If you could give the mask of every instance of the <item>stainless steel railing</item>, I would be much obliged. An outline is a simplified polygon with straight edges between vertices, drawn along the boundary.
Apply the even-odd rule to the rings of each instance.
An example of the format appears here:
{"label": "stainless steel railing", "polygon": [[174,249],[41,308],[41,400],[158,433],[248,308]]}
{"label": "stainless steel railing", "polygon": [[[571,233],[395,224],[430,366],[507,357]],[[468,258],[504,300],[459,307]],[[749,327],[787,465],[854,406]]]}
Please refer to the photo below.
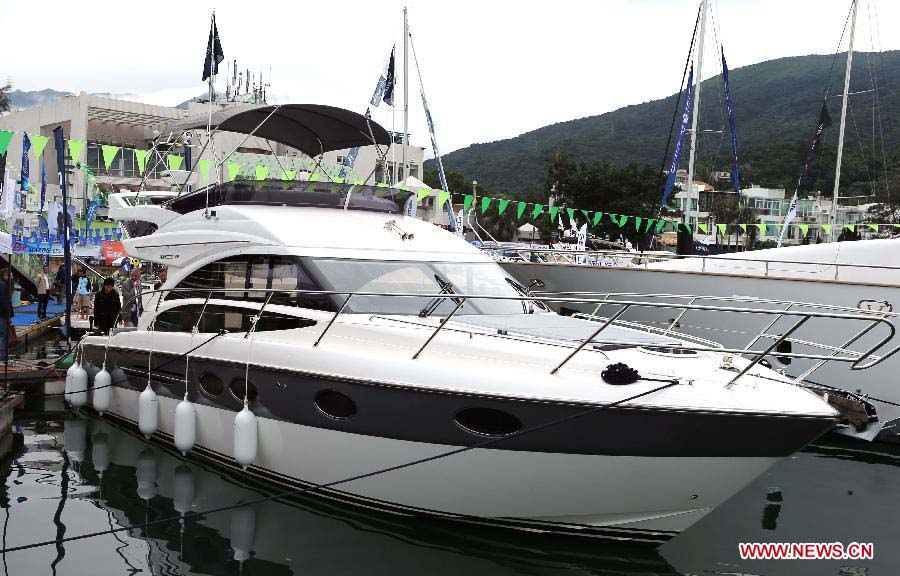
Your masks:
{"label": "stainless steel railing", "polygon": [[[344,314],[353,298],[366,297],[434,299],[452,300],[456,306],[434,325],[424,320],[412,321],[413,314],[399,314],[401,319],[429,330],[428,336],[411,358],[417,360],[443,330],[452,330],[493,337],[509,338],[569,349],[565,356],[550,372],[554,375],[590,344],[647,347],[655,344],[635,339],[597,340],[610,325],[634,329],[635,323],[620,321],[621,315],[633,308],[672,309],[710,313],[730,313],[773,316],[777,320],[790,317],[795,322],[784,334],[774,335],[762,333],[743,348],[729,348],[677,333],[671,337],[679,341],[664,344],[666,348],[688,351],[706,351],[750,357],[750,362],[728,382],[729,387],[771,353],[795,331],[810,321],[863,322],[864,328],[842,347],[811,343],[831,352],[827,355],[779,350],[777,356],[825,362],[841,362],[849,364],[850,370],[863,370],[884,362],[900,349],[900,345],[887,349],[897,330],[886,313],[873,314],[853,309],[805,304],[807,311],[794,308],[774,309],[716,304],[697,304],[697,300],[703,297],[679,296],[691,299],[690,303],[658,302],[632,299],[654,295],[626,294],[630,299],[610,298],[610,294],[572,295],[568,294],[508,296],[445,293],[290,290],[252,288],[162,288],[142,294],[156,305],[146,329],[153,330],[156,317],[163,302],[186,303],[183,299],[171,299],[176,296],[202,302],[204,306],[195,328],[199,325],[210,301],[220,305],[240,305],[254,310],[256,321],[262,316],[276,294],[289,297],[314,296],[326,297],[341,302],[313,343],[312,348],[319,347],[325,337]],[[581,338],[575,343],[558,338],[530,336],[511,330],[496,334],[474,324],[467,326],[463,319],[454,325],[449,325],[466,303],[487,300],[529,302],[541,302],[547,304],[595,304],[597,312],[601,306],[614,306],[618,309],[609,317],[589,316],[601,324],[586,338]],[[880,326],[887,332],[871,346],[861,351],[849,349],[851,345]],[[739,304],[770,304],[777,301],[736,297],[707,297],[716,302],[733,301]],[[249,295],[266,296],[265,300],[236,300],[228,295]],[[771,343],[761,349],[754,349],[753,345],[763,338],[772,339]],[[133,298],[126,301],[121,313],[130,309]],[[285,305],[277,304],[279,313],[285,312]],[[671,326],[662,333],[672,334]],[[375,317],[381,313],[365,312]],[[655,295],[673,297],[679,295]]]}

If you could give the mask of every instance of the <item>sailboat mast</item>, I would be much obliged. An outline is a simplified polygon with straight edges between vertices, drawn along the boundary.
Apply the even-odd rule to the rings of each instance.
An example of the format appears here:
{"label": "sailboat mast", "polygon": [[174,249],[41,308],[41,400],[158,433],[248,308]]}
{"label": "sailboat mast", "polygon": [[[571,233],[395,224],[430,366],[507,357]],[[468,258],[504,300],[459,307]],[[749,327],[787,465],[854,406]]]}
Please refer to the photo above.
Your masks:
{"label": "sailboat mast", "polygon": [[[702,67],[708,0],[701,0],[701,9],[697,50],[695,54],[695,81],[690,148],[689,152],[688,175],[686,185],[686,195],[685,218],[686,222],[690,223],[691,202],[693,194],[692,189],[694,177],[694,171],[698,134],[698,123],[701,93]],[[699,212],[699,191],[698,193],[698,207]]]}
{"label": "sailboat mast", "polygon": [[403,15],[404,28],[403,57],[404,68],[403,75],[403,136],[402,141],[403,145],[402,154],[402,166],[401,179],[406,179],[408,176],[407,158],[409,106],[408,98],[409,74],[408,60],[409,42],[409,32],[407,14],[407,10],[404,6]]}
{"label": "sailboat mast", "polygon": [[848,49],[843,90],[841,114],[834,181],[832,207],[830,221],[831,225],[830,240],[834,242],[837,232],[836,227],[838,203],[839,183],[840,178],[846,119],[852,63],[853,49],[858,0],[853,0],[851,11],[851,20],[848,41]]}

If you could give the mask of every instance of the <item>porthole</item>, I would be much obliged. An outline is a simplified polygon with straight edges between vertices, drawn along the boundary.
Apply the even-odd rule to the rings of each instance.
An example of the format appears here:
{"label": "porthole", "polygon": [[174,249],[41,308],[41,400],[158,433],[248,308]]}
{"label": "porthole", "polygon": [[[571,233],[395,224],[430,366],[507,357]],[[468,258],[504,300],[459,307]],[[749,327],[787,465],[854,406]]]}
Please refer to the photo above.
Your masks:
{"label": "porthole", "polygon": [[347,396],[339,392],[332,390],[325,390],[318,393],[315,397],[314,402],[317,408],[325,415],[336,419],[344,419],[353,417],[357,412],[357,407],[355,402]]}
{"label": "porthole", "polygon": [[224,384],[220,378],[214,374],[210,373],[204,373],[199,380],[201,390],[206,394],[210,396],[217,396],[224,391]]}
{"label": "porthole", "polygon": [[503,436],[518,431],[522,426],[521,421],[513,415],[500,410],[489,408],[466,408],[456,414],[455,421],[463,429],[471,433],[488,436]]}
{"label": "porthole", "polygon": [[[229,387],[232,395],[239,401],[243,402],[245,395],[245,378],[240,377],[232,380]],[[258,397],[258,390],[251,380],[246,391],[247,399],[250,404],[256,401]]]}

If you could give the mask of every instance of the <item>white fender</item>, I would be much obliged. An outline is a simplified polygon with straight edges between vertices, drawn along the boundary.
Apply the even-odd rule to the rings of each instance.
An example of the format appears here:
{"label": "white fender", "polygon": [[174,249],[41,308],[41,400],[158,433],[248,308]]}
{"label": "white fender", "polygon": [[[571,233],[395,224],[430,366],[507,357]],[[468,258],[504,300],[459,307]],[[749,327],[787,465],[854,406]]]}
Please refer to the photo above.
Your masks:
{"label": "white fender", "polygon": [[151,500],[157,493],[157,461],[154,452],[147,446],[138,456],[136,466],[137,493],[139,497],[145,500]]}
{"label": "white fender", "polygon": [[72,365],[68,368],[66,372],[66,376],[64,392],[64,399],[65,403],[70,403],[70,397],[72,390],[72,376],[78,365],[78,361],[73,361]]}
{"label": "white fender", "polygon": [[235,417],[233,428],[234,436],[234,457],[237,463],[245,468],[252,464],[256,457],[258,436],[257,418],[253,412],[245,405],[243,408]]}
{"label": "white fender", "polygon": [[196,429],[196,410],[193,404],[185,398],[177,406],[175,411],[174,434],[174,445],[183,456],[192,449],[195,443]]}
{"label": "white fender", "polygon": [[173,504],[176,511],[183,516],[192,509],[195,497],[195,482],[193,473],[190,467],[182,463],[175,468],[173,478]]}
{"label": "white fender", "polygon": [[93,380],[92,399],[93,408],[102,416],[108,409],[111,403],[112,389],[112,377],[105,367],[101,371],[97,373]]}
{"label": "white fender", "polygon": [[84,406],[87,402],[88,392],[88,375],[83,365],[79,364],[72,372],[70,393],[69,400],[72,407],[77,410]]}
{"label": "white fender", "polygon": [[140,432],[148,439],[156,432],[158,425],[158,396],[148,384],[144,391],[140,394],[138,402],[139,402],[138,420]]}
{"label": "white fender", "polygon": [[110,452],[109,439],[107,434],[103,432],[97,432],[92,438],[92,462],[94,468],[102,478],[104,471],[107,470],[110,464]]}
{"label": "white fender", "polygon": [[246,506],[242,506],[231,511],[230,524],[230,544],[233,551],[235,561],[242,562],[250,558],[255,534],[255,513],[253,509]]}

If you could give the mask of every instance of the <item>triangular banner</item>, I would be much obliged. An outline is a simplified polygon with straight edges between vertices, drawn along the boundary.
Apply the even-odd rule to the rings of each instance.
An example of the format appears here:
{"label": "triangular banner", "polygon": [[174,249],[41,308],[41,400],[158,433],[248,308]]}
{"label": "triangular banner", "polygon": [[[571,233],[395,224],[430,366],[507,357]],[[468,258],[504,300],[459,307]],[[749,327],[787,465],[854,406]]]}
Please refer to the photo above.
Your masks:
{"label": "triangular banner", "polygon": [[420,201],[426,197],[430,194],[431,190],[427,188],[424,188],[420,190],[416,193],[417,201]]}
{"label": "triangular banner", "polygon": [[180,170],[184,160],[184,157],[180,155],[170,154],[167,157],[167,164],[170,171],[175,171]]}
{"label": "triangular banner", "polygon": [[551,221],[551,222],[555,223],[559,208],[558,206],[551,206],[549,209],[549,217]]}
{"label": "triangular banner", "polygon": [[240,168],[240,164],[235,162],[228,162],[227,166],[228,176],[228,182],[234,181],[239,172]]}
{"label": "triangular banner", "polygon": [[292,170],[283,170],[282,173],[282,180],[287,181],[292,181],[296,179],[296,170],[290,169]]}
{"label": "triangular banner", "polygon": [[[72,140],[70,139],[67,144],[69,150],[70,156],[73,162],[79,162],[80,157],[85,145],[85,141],[77,140]],[[136,149],[135,154],[136,156],[138,152]]]}
{"label": "triangular banner", "polygon": [[745,224],[741,224],[739,225],[741,229],[745,234],[747,231],[747,225]]}
{"label": "triangular banner", "polygon": [[636,231],[640,232],[642,220],[643,220],[642,217],[635,216],[635,227]]}
{"label": "triangular banner", "polygon": [[666,224],[666,220],[659,220],[657,224],[656,225],[656,229],[655,231],[657,234],[660,233],[665,226]]}
{"label": "triangular banner", "polygon": [[809,236],[808,235],[809,229],[809,225],[807,224],[797,224],[797,227],[801,230],[803,237]]}
{"label": "triangular banner", "polygon": [[34,154],[36,160],[40,158],[46,145],[49,140],[49,137],[40,135],[31,135],[30,137],[32,146],[32,150]]}
{"label": "triangular banner", "polygon": [[200,159],[197,163],[198,170],[201,176],[204,181],[209,181],[209,170],[211,165],[211,161],[207,159]]}
{"label": "triangular banner", "polygon": [[582,209],[581,211],[585,218],[585,220],[590,221],[589,211],[588,210],[584,210]]}
{"label": "triangular banner", "polygon": [[474,201],[474,196],[471,194],[466,194],[464,198],[464,214],[468,214],[470,208]]}
{"label": "triangular banner", "polygon": [[574,217],[575,209],[573,208],[566,208],[567,213],[571,222],[574,222],[575,218]]}
{"label": "triangular banner", "polygon": [[544,208],[542,204],[535,204],[532,215],[532,219],[536,219],[543,211],[543,207]]}
{"label": "triangular banner", "polygon": [[[134,152],[138,165],[140,175],[144,173],[146,164],[146,160],[149,154],[148,150],[135,149]],[[73,160],[76,160],[76,156],[72,150],[72,143],[80,141],[69,141],[70,148],[70,152],[72,152],[72,156]],[[84,142],[80,142],[80,143],[83,148]]]}
{"label": "triangular banner", "polygon": [[440,190],[438,197],[438,208],[442,209],[445,203],[450,200],[450,194],[448,191]]}
{"label": "triangular banner", "polygon": [[766,231],[766,224],[764,223],[757,223],[755,225],[759,231],[760,235],[765,235]]}
{"label": "triangular banner", "polygon": [[700,231],[705,234],[708,234],[708,228],[707,224],[703,223],[698,223],[697,226]]}
{"label": "triangular banner", "polygon": [[517,219],[521,219],[523,214],[526,207],[526,202],[523,202],[519,201],[517,207]]}
{"label": "triangular banner", "polygon": [[832,229],[832,225],[830,224],[822,224],[821,226],[823,231],[827,234],[831,234]]}
{"label": "triangular banner", "polygon": [[509,203],[510,203],[510,200],[506,199],[499,199],[498,204],[498,214],[501,215],[504,213],[507,208]]}
{"label": "triangular banner", "polygon": [[121,147],[110,145],[102,145],[102,153],[104,164],[105,169],[108,171],[120,148]]}
{"label": "triangular banner", "polygon": [[879,224],[878,224],[871,223],[867,226],[871,229],[876,232],[879,232]]}
{"label": "triangular banner", "polygon": [[717,227],[720,235],[725,236],[726,234],[727,228],[727,224],[723,224],[719,223],[721,224],[716,224]]}
{"label": "triangular banner", "polygon": [[600,222],[602,218],[603,214],[603,212],[597,212],[596,211],[592,222],[592,226],[597,226]]}
{"label": "triangular banner", "polygon": [[843,229],[847,229],[848,230],[852,233],[855,233],[855,224],[845,224],[844,226],[843,224]]}
{"label": "triangular banner", "polygon": [[0,130],[0,155],[4,155],[14,133],[10,131]]}
{"label": "triangular banner", "polygon": [[490,206],[492,198],[488,197],[483,197],[481,201],[481,213],[484,214]]}
{"label": "triangular banner", "polygon": [[646,224],[644,228],[644,233],[647,233],[653,226],[656,222],[657,220],[654,218],[649,218],[645,219]]}
{"label": "triangular banner", "polygon": [[691,225],[686,223],[684,225],[686,229],[689,234],[693,234],[693,230]]}
{"label": "triangular banner", "polygon": [[255,172],[256,180],[265,180],[268,176],[270,170],[268,166],[262,165],[257,165],[255,168]]}

